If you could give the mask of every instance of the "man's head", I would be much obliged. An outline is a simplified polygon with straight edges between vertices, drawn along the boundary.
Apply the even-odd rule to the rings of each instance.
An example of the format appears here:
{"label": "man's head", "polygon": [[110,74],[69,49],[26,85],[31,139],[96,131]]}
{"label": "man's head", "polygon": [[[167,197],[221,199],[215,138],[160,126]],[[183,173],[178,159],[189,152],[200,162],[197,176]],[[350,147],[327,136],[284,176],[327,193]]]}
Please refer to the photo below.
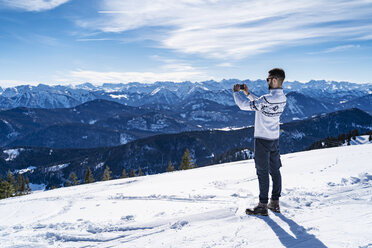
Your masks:
{"label": "man's head", "polygon": [[278,88],[282,88],[282,85],[284,81],[285,77],[285,73],[283,69],[279,68],[274,68],[269,71],[268,74],[267,82],[269,86],[269,89]]}

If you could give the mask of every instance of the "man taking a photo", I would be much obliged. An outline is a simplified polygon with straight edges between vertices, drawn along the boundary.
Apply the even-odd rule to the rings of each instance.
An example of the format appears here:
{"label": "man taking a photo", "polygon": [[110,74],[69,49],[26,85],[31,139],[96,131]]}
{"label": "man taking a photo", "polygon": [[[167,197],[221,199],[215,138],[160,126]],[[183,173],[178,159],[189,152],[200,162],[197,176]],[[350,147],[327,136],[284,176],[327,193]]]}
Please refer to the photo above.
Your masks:
{"label": "man taking a photo", "polygon": [[[269,71],[267,81],[269,93],[258,98],[249,92],[247,85],[242,85],[242,90],[248,99],[243,98],[240,94],[241,85],[237,84],[233,87],[234,100],[241,110],[255,111],[254,139],[255,165],[259,183],[259,202],[257,206],[252,209],[246,209],[246,213],[250,215],[259,215],[268,216],[268,208],[275,212],[280,212],[279,203],[279,198],[281,194],[281,190],[282,184],[280,171],[281,163],[279,149],[279,124],[280,116],[283,112],[286,104],[286,97],[283,92],[282,85],[285,78],[285,73],[283,69],[275,68]],[[270,202],[268,205],[268,197],[270,180],[269,175],[271,175],[273,184]]]}

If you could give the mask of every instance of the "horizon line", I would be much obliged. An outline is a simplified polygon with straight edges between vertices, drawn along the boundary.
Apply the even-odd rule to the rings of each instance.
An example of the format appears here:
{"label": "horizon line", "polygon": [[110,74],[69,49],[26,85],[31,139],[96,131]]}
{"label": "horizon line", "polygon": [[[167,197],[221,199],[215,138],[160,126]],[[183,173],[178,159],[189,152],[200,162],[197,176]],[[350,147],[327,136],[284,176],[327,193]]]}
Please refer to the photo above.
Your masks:
{"label": "horizon line", "polygon": [[[253,82],[262,81],[266,81],[266,79],[243,79],[231,78],[227,79],[223,78],[225,79],[217,80],[213,79],[200,81],[192,81],[188,80],[180,81],[171,81],[163,80],[165,81],[143,82],[134,81],[126,82],[104,82],[100,83],[90,82],[77,83],[75,84],[66,82],[65,84],[58,83],[54,84],[40,83],[35,83],[19,82],[19,84],[9,85],[2,85],[1,82],[4,81],[8,81],[8,80],[0,80],[0,88],[4,89],[11,88],[15,88],[25,86],[29,86],[33,87],[44,86],[55,87],[59,86],[72,87],[81,86],[87,84],[89,84],[95,87],[102,87],[106,84],[117,85],[122,85],[137,84],[150,85],[158,83],[173,83],[177,84],[188,83],[193,83],[193,84],[206,82],[213,81],[217,83],[221,83],[224,81],[231,81],[236,80],[241,82],[248,81]],[[311,79],[307,81],[297,80],[283,81],[286,83],[296,83],[307,84],[313,82],[339,83],[344,83],[362,85],[367,85],[372,84],[372,82],[359,83],[341,80],[341,81],[334,80],[318,79]],[[14,80],[9,80],[10,81]]]}

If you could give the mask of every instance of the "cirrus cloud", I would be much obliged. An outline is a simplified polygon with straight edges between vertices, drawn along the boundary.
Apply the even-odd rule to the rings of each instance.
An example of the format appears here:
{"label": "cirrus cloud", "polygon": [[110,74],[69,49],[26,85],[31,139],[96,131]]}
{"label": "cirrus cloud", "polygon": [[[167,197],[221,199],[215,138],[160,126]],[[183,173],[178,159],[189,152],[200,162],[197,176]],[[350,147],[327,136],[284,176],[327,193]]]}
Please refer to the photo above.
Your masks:
{"label": "cirrus cloud", "polygon": [[3,4],[11,8],[19,9],[27,11],[36,11],[34,12],[49,10],[57,7],[65,3],[71,1],[69,0],[0,0],[0,4]]}
{"label": "cirrus cloud", "polygon": [[97,29],[105,33],[121,33],[126,31],[143,29],[146,37],[156,41],[161,48],[170,49],[181,53],[201,55],[205,57],[221,59],[242,59],[253,55],[270,52],[288,46],[294,46],[338,40],[370,39],[372,27],[372,0],[357,0],[353,1],[339,0],[290,1],[282,0],[267,1],[257,0],[252,1],[236,0],[227,1],[217,0],[144,0],[140,1],[132,0],[125,1],[115,0],[104,0],[98,18],[78,21],[80,26],[93,29]]}
{"label": "cirrus cloud", "polygon": [[196,68],[184,62],[170,59],[156,58],[157,59],[164,60],[165,63],[160,67],[150,71],[100,71],[81,69],[72,70],[60,76],[58,75],[55,76],[55,81],[60,82],[89,82],[98,84],[103,83],[125,83],[134,82],[153,83],[157,81],[172,81],[176,82],[191,81],[198,81],[216,79],[208,74],[203,68]]}

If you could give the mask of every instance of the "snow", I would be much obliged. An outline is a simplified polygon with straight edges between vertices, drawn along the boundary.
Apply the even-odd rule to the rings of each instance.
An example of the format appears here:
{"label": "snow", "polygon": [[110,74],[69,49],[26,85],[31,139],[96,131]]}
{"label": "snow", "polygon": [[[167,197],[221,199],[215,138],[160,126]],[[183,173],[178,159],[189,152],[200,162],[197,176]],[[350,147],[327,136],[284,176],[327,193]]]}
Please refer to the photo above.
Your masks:
{"label": "snow", "polygon": [[239,130],[247,128],[250,128],[254,126],[252,125],[248,125],[250,126],[236,127],[232,127],[216,128],[210,130],[228,131],[235,130]]}
{"label": "snow", "polygon": [[254,152],[252,152],[252,151],[248,149],[245,149],[241,151],[245,153],[244,154],[248,157],[246,158],[254,158]]}
{"label": "snow", "polygon": [[[362,135],[360,136],[356,136],[355,139],[356,140],[352,139],[351,138],[350,145],[354,145],[367,144],[372,144],[372,141],[369,141],[369,135]],[[347,140],[343,145],[343,146],[347,146],[348,144]]]}
{"label": "snow", "polygon": [[147,122],[144,118],[140,117],[135,117],[133,118],[127,122],[127,125],[130,127],[137,129],[144,130],[148,130],[147,126]]}
{"label": "snow", "polygon": [[121,133],[120,136],[120,144],[125,144],[131,141],[132,139],[133,141],[133,137],[125,133]]}
{"label": "snow", "polygon": [[45,190],[46,186],[45,184],[34,184],[30,183],[30,187],[33,193],[35,193],[37,191],[41,191]]}
{"label": "snow", "polygon": [[372,144],[365,144],[316,150],[282,155],[283,190],[281,200],[282,214],[269,213],[268,217],[245,216],[245,207],[253,207],[257,202],[258,184],[253,160],[242,161],[148,176],[113,180],[57,189],[24,196],[0,200],[0,247],[179,247],[372,247],[371,225],[372,227],[372,172],[370,156],[372,149]]}
{"label": "snow", "polygon": [[156,88],[156,89],[152,91],[150,95],[152,96],[156,94],[162,89],[165,87],[160,87]]}
{"label": "snow", "polygon": [[197,121],[209,122],[210,121],[227,122],[229,121],[228,117],[224,114],[219,112],[213,111],[205,111],[197,110],[199,111],[194,111],[190,113],[190,119]]}
{"label": "snow", "polygon": [[302,132],[297,131],[299,130],[295,130],[291,132],[290,133],[291,137],[296,140],[299,140],[306,136],[306,134]]}
{"label": "snow", "polygon": [[286,105],[289,109],[289,111],[293,114],[297,114],[303,116],[304,114],[300,107],[299,108],[299,104],[298,104],[296,99],[293,97],[288,97],[287,100],[287,105]]}
{"label": "snow", "polygon": [[101,162],[95,166],[95,169],[98,169],[104,166],[105,163],[103,162]]}
{"label": "snow", "polygon": [[21,148],[19,149],[8,149],[3,151],[3,153],[7,154],[8,156],[9,157],[4,160],[6,161],[11,161],[15,159],[19,156],[20,152],[24,150],[25,149]]}
{"label": "snow", "polygon": [[15,137],[19,135],[19,132],[15,131],[15,130],[10,123],[5,120],[2,120],[8,127],[11,131],[11,132],[7,134],[7,138],[9,138],[7,139]]}
{"label": "snow", "polygon": [[69,163],[65,163],[67,164],[62,164],[53,166],[46,168],[46,171],[51,172],[51,171],[54,172],[61,170],[65,168],[71,164]]}
{"label": "snow", "polygon": [[38,168],[34,166],[30,166],[24,169],[18,170],[16,170],[12,173],[14,174],[23,174],[30,171],[32,172],[36,169]]}
{"label": "snow", "polygon": [[124,94],[120,95],[110,94],[109,96],[112,98],[116,99],[120,99],[125,98],[123,99],[128,99],[128,95]]}

